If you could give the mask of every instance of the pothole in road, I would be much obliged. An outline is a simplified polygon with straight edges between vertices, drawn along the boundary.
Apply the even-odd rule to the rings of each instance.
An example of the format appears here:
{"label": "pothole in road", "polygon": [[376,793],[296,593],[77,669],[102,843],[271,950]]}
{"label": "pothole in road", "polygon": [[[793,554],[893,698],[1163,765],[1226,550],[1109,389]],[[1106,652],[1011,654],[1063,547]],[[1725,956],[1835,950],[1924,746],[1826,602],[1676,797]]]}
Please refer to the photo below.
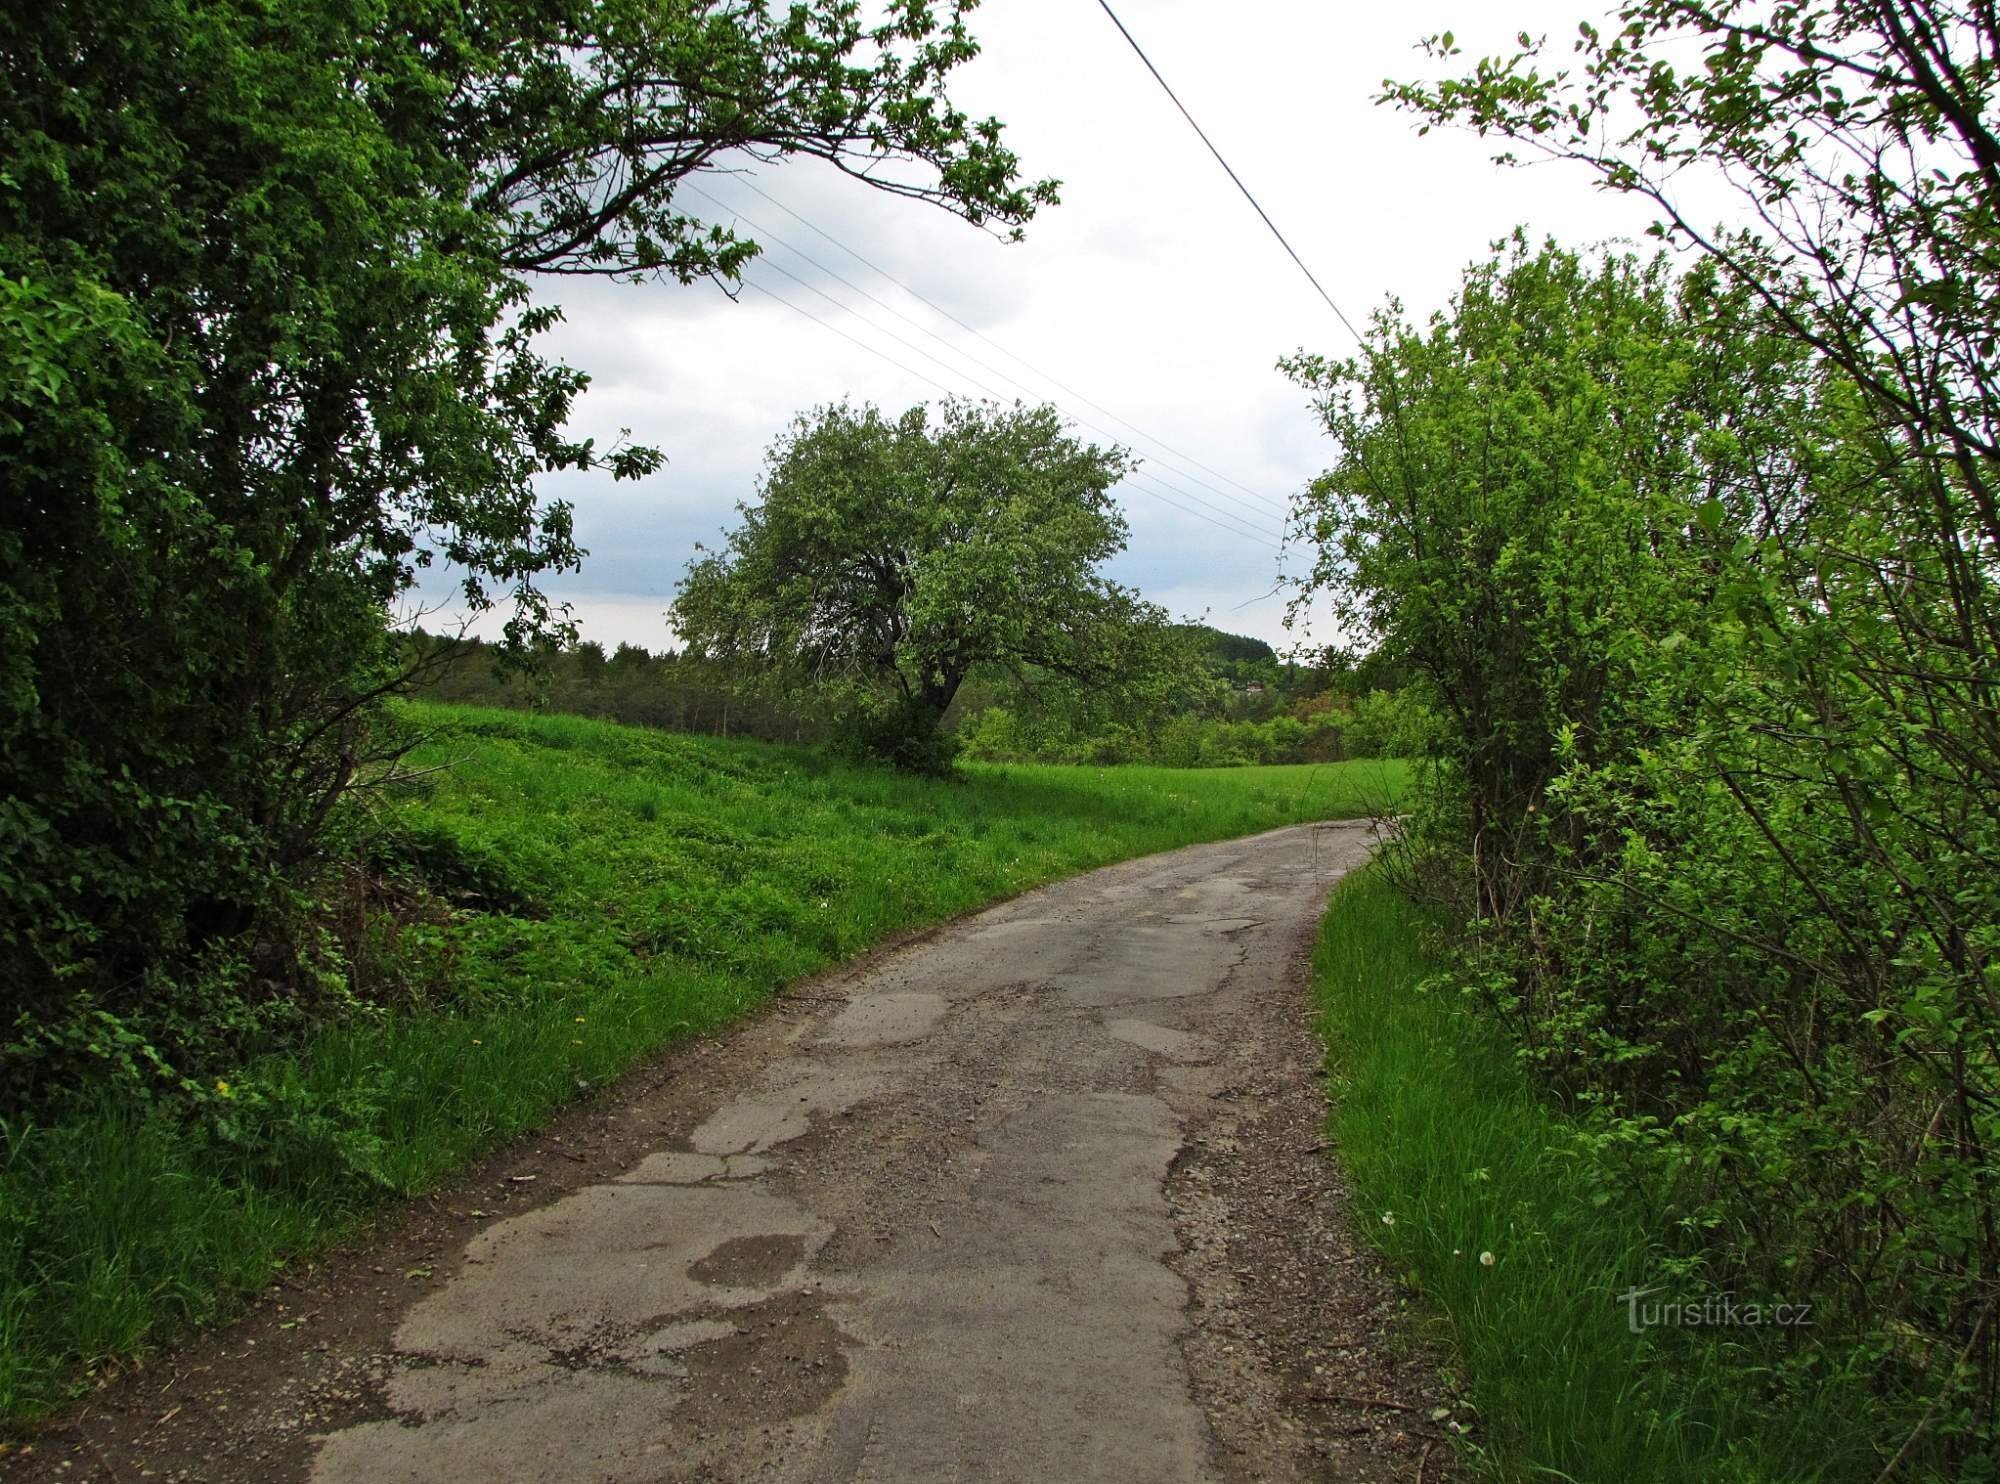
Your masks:
{"label": "pothole in road", "polygon": [[748,1310],[730,1311],[734,1334],[691,1346],[679,1354],[686,1371],[678,1414],[686,1428],[698,1432],[708,1427],[771,1423],[816,1411],[843,1386],[848,1372],[845,1349],[853,1343],[827,1314],[823,1296],[790,1293]]}
{"label": "pothole in road", "polygon": [[688,1275],[705,1284],[726,1287],[768,1287],[777,1283],[803,1260],[807,1239],[800,1235],[757,1235],[728,1239],[688,1268]]}

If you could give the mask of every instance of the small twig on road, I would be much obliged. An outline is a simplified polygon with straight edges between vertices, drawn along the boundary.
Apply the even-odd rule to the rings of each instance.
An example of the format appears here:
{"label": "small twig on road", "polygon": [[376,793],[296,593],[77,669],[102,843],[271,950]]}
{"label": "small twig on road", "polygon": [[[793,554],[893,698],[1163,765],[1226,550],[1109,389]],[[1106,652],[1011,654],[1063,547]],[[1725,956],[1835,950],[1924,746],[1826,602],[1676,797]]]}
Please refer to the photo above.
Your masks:
{"label": "small twig on road", "polygon": [[1417,1475],[1416,1484],[1425,1484],[1428,1460],[1436,1444],[1432,1442],[1427,1442],[1420,1460],[1419,1469]]}
{"label": "small twig on road", "polygon": [[104,1453],[94,1439],[86,1436],[85,1441],[108,1477],[115,1481],[121,1480],[124,1476]]}
{"label": "small twig on road", "polygon": [[1418,1409],[1413,1405],[1383,1398],[1372,1398],[1342,1393],[1317,1391],[1306,1393],[1309,1400],[1333,1403],[1341,1403],[1362,1408],[1387,1409],[1402,1412],[1413,1412]]}

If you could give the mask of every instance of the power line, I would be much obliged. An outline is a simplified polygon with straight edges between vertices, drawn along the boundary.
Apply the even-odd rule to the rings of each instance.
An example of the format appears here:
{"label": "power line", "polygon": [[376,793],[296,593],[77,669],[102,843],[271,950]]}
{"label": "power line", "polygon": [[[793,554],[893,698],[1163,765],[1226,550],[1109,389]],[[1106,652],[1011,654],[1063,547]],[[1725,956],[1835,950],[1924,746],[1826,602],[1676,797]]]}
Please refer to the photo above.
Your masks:
{"label": "power line", "polygon": [[1009,400],[1005,395],[901,336],[887,327],[874,322],[812,284],[807,282],[775,262],[765,259],[761,265],[776,272],[845,313],[850,314],[905,348],[939,366],[949,374],[957,376],[988,397],[1003,403]]}
{"label": "power line", "polygon": [[[720,211],[729,212],[755,233],[760,244],[768,242],[784,249],[814,268],[988,372],[1039,398],[1039,394],[1007,373],[980,360],[956,346],[907,313],[853,282],[792,244],[783,240],[733,206],[728,205],[697,186],[684,182],[679,188],[701,197]],[[886,278],[885,272],[862,258],[862,261]],[[771,204],[780,204],[760,191]]]}
{"label": "power line", "polygon": [[[767,242],[782,248],[835,281],[841,284],[886,312],[895,316],[918,331],[990,375],[997,377],[1018,389],[1034,400],[1044,400],[1043,394],[1011,374],[982,360],[944,337],[919,320],[893,305],[883,300],[865,288],[858,285],[790,243],[778,237],[736,208],[725,204],[701,188],[690,184],[684,184],[682,188],[689,191],[707,201],[719,211],[729,212],[756,234],[760,242]],[[1232,506],[1241,506],[1240,498],[1180,468],[1168,461],[1154,456],[1154,460],[1181,478],[1208,490]],[[850,313],[859,313],[850,306],[842,304],[813,285],[806,283],[767,258],[763,260],[773,268],[820,297]],[[1253,519],[1246,523],[1257,524],[1275,515],[1282,521],[1286,515],[1283,507],[1254,494],[1254,492],[1248,492],[1266,507],[1253,512]],[[1139,433],[1145,439],[1173,452],[1170,446],[1121,418],[1099,407],[1099,411]],[[1071,413],[1080,423],[1114,442],[1118,441],[1118,436],[1099,425],[1075,413],[1071,408]],[[910,346],[908,341],[904,340],[884,328],[883,332],[891,335],[903,344],[937,364],[946,365],[939,358],[915,346]],[[842,248],[874,271],[893,283],[899,282],[868,260],[855,253],[850,249]],[[1180,493],[1212,509],[1221,510],[1234,516],[1234,510],[1226,510],[1186,490],[1181,490]],[[1061,383],[1030,366],[1029,370],[1061,388]],[[1095,407],[1089,400],[1072,391],[1068,394]],[[781,205],[772,198],[761,191],[757,193],[775,205]],[[1191,463],[1196,463],[1198,467],[1207,467],[1184,455],[1179,455]],[[982,390],[988,394],[998,396],[990,388],[982,386]],[[966,379],[976,385],[982,385],[968,375]],[[801,221],[811,227],[811,223],[800,217]],[[1228,479],[1223,474],[1217,477]],[[915,292],[906,288],[905,292]],[[1233,480],[1228,481],[1233,484],[1238,483]],[[957,373],[955,368],[947,367]],[[783,208],[789,212],[791,208]],[[1245,488],[1239,484],[1237,488]],[[975,335],[980,332],[972,331]]]}
{"label": "power line", "polygon": [[[835,237],[785,203],[765,191],[745,177],[737,182],[788,215],[814,233],[936,313],[1015,362],[1077,402],[1089,407],[1184,462],[1234,486],[1245,495],[1271,509],[1273,513],[1284,514],[1284,504],[1211,467],[1082,393],[957,316],[919,291]],[[809,262],[814,262],[794,246],[778,243]],[[821,265],[814,263],[830,276],[839,277]],[[755,231],[762,231],[744,219]],[[893,313],[902,313],[885,304]],[[685,184],[683,189],[699,189]],[[988,367],[995,374],[1005,374]],[[926,328],[925,333],[935,334]]]}
{"label": "power line", "polygon": [[1170,86],[1106,0],[1097,0],[1101,7],[1142,62],[1295,264],[1343,325],[1356,340],[1366,345],[1363,337],[1321,284]]}
{"label": "power line", "polygon": [[[900,362],[879,348],[851,334],[781,295],[764,285],[746,277],[742,281],[743,285],[760,293],[881,359],[897,369],[937,389],[948,397],[960,394],[934,378]],[[1207,515],[1155,490],[1140,485],[1141,492],[1228,533],[1282,551],[1281,546],[1262,535],[1227,524],[1223,520]],[[1139,475],[1144,471],[1132,471],[1132,475]]]}
{"label": "power line", "polygon": [[[777,263],[767,258],[762,260],[764,266],[778,273],[844,313],[853,315],[863,323],[907,349],[924,358],[944,370],[947,374],[960,378],[983,394],[1001,403],[1007,400],[1004,395],[961,370],[888,328],[871,320],[866,316],[861,314],[851,306],[843,303],[815,285],[811,284]],[[1261,518],[1239,513],[1238,510],[1220,506],[1190,491],[1172,483],[1149,471],[1133,470],[1134,475],[1142,473],[1151,481],[1162,486],[1173,494],[1202,506],[1238,526],[1245,528],[1244,534],[1253,534],[1256,538],[1268,544],[1276,543],[1281,550],[1285,533],[1280,529],[1274,529],[1261,523]],[[1109,433],[1093,424],[1085,423],[1105,436],[1112,437]],[[775,294],[761,284],[756,286],[771,297],[776,298]],[[925,377],[929,384],[944,389],[940,383],[933,379]],[[855,343],[862,343],[844,332],[836,331]],[[947,349],[956,349],[947,342],[940,339],[940,343],[945,345]],[[753,230],[757,230],[755,223],[745,221]],[[1013,381],[1002,373],[994,373],[1002,375],[1005,380]],[[828,323],[827,328],[836,328]],[[1149,488],[1146,493],[1154,493]],[[1186,510],[1186,506],[1176,506]],[[798,309],[797,305],[790,305],[794,308]],[[800,313],[807,312],[799,308]],[[905,371],[913,368],[904,367]],[[948,390],[946,395],[953,395]],[[1219,495],[1224,492],[1216,491]]]}
{"label": "power line", "polygon": [[[775,262],[764,259],[763,264],[844,313],[850,314],[871,328],[943,369],[947,374],[959,377],[985,395],[1003,404],[1007,399],[1004,395],[884,326],[873,321],[814,285],[807,282]],[[1262,539],[1277,538],[1282,544],[1283,532],[1261,525],[1258,521],[1207,500],[1144,470],[1150,479],[1169,490],[1253,531]],[[1100,428],[1095,428],[1106,437],[1111,437]]]}
{"label": "power line", "polygon": [[809,311],[758,282],[747,277],[741,280],[744,287],[754,289],[853,344],[873,354],[900,370],[934,387],[948,397],[958,395],[954,390],[933,378],[896,360],[885,352]]}
{"label": "power line", "polygon": [[[1234,522],[1247,533],[1282,552],[1285,537],[1283,531],[1258,524],[1249,518],[1218,506],[1180,487],[1162,479],[1148,468],[1139,466],[1127,470],[1125,479],[1145,479],[1183,498],[1196,501],[1209,510],[1217,512],[1223,519]],[[1145,493],[1155,493],[1148,488]]]}

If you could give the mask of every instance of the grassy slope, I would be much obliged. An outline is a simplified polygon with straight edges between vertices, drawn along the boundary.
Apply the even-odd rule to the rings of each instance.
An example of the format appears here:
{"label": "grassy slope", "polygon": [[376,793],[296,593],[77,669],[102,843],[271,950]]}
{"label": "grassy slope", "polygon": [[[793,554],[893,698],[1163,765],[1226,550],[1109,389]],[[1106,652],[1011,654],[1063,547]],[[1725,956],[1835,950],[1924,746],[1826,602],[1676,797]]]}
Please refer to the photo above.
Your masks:
{"label": "grassy slope", "polygon": [[1483,1473],[1500,1479],[1685,1484],[1690,1481],[1874,1479],[1881,1465],[1858,1425],[1866,1408],[1845,1404],[1832,1384],[1812,1414],[1768,1415],[1757,1405],[1758,1335],[1742,1330],[1649,1329],[1635,1336],[1618,1296],[1636,1284],[1676,1290],[1657,1242],[1628,1195],[1592,1184],[1586,1162],[1570,1156],[1582,1131],[1537,1097],[1506,1044],[1448,988],[1422,988],[1437,964],[1425,955],[1426,919],[1371,868],[1348,878],[1336,891],[1323,926],[1316,967],[1334,1110],[1331,1127],[1365,1230],[1430,1302],[1484,1424],[1477,1459]]}
{"label": "grassy slope", "polygon": [[395,833],[418,855],[446,856],[464,885],[515,908],[407,930],[383,951],[453,985],[452,1001],[323,1031],[298,1054],[247,1067],[227,1094],[238,1125],[234,1142],[114,1112],[47,1129],[0,1124],[0,1419],[31,1417],[67,1396],[82,1366],[139,1352],[177,1329],[218,1316],[283,1261],[336,1237],[388,1195],[418,1191],[671,1042],[725,1024],[782,985],[883,939],[1077,870],[1201,840],[1225,838],[1297,821],[1367,813],[1401,785],[1400,768],[1377,763],[1205,771],[976,766],[960,782],[923,781],[829,763],[810,753],[637,730],[566,717],[424,705],[411,714],[445,730],[413,761],[444,765],[428,798],[394,805]]}

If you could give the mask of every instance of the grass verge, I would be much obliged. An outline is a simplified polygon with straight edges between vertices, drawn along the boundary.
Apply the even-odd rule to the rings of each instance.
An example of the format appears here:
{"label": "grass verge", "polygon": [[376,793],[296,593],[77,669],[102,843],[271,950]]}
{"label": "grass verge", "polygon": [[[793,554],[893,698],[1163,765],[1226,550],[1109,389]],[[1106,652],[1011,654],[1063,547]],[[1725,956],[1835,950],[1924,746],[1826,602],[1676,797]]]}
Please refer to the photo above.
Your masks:
{"label": "grass verge", "polygon": [[[1430,981],[1440,963],[1425,947],[1437,927],[1371,866],[1343,880],[1330,903],[1314,959],[1323,1037],[1327,1045],[1332,1137],[1352,1187],[1358,1221],[1408,1284],[1422,1294],[1481,1424],[1466,1453],[1478,1473],[1498,1479],[1665,1484],[1874,1479],[1883,1465],[1860,1424],[1868,1408],[1835,1374],[1815,1407],[1774,1413],[1761,1402],[1762,1378],[1796,1346],[1811,1344],[1809,1332],[1644,1322],[1668,1300],[1698,1305],[1707,1295],[1676,1271],[1634,1194],[1610,1187],[1587,1153],[1587,1128],[1538,1096],[1506,1043],[1454,988]],[[1658,1285],[1661,1290],[1631,1303],[1623,1295]]]}
{"label": "grass verge", "polygon": [[221,1317],[283,1264],[345,1234],[386,1200],[420,1191],[675,1041],[719,1027],[787,984],[882,940],[1073,872],[1182,845],[1380,808],[1402,784],[1399,765],[1379,763],[1210,770],[973,766],[960,781],[927,781],[838,764],[810,752],[647,731],[563,716],[419,705],[410,716],[438,734],[412,761],[439,767],[425,795],[383,802],[370,833],[378,871],[419,874],[450,911],[381,925],[370,955],[377,975],[409,980],[398,1007],[355,1016],[223,1079],[201,1118],[100,1107],[49,1125],[0,1121],[0,1418],[18,1425],[63,1403],[100,1367],[139,1355],[189,1326]]}

